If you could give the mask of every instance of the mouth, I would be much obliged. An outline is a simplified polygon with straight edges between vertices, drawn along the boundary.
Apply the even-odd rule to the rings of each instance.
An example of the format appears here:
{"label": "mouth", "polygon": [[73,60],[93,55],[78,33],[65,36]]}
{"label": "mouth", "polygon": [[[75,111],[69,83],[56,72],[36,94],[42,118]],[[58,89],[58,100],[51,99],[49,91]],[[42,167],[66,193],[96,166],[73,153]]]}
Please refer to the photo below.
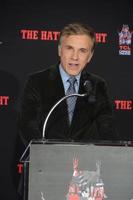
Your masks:
{"label": "mouth", "polygon": [[74,67],[78,67],[79,64],[77,63],[69,63],[69,67],[76,68]]}

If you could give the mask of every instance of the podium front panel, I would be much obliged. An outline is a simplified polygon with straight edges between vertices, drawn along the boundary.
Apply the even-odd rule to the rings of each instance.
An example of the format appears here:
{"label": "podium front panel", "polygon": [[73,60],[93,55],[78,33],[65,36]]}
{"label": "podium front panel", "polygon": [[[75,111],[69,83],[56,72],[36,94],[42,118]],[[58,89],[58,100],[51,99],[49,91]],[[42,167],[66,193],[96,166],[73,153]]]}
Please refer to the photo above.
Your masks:
{"label": "podium front panel", "polygon": [[133,200],[133,147],[117,146],[103,146],[72,144],[32,144],[30,150],[29,177],[29,181],[28,200],[101,200],[105,199],[112,200]]}

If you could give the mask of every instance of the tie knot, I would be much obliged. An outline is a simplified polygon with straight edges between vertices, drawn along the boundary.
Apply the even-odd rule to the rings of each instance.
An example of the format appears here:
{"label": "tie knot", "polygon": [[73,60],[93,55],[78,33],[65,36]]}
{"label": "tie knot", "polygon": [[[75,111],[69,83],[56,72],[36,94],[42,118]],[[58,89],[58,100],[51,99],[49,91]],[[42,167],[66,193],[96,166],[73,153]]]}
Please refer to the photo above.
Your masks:
{"label": "tie knot", "polygon": [[77,80],[75,77],[76,76],[70,76],[69,80],[68,78],[68,82],[69,82],[71,86],[75,86],[74,85]]}

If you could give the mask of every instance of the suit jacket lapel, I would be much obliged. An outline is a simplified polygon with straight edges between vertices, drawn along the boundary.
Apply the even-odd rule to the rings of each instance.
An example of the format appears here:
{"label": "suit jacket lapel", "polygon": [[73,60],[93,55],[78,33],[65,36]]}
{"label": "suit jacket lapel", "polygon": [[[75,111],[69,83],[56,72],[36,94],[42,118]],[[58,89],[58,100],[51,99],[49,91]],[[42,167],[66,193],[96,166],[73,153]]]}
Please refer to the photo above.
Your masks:
{"label": "suit jacket lapel", "polygon": [[55,97],[57,101],[63,97],[65,95],[64,88],[61,78],[59,71],[59,67],[58,65],[53,67],[52,66],[49,76],[49,80],[50,80],[49,84],[52,84],[52,88],[54,88],[52,92],[54,97]]}
{"label": "suit jacket lapel", "polygon": [[[50,78],[49,84],[52,84],[52,88],[54,88],[52,92],[51,90],[53,97],[53,102],[57,102],[66,95],[65,94],[65,93],[63,84],[59,70],[59,65],[52,67],[50,73],[49,80]],[[67,129],[69,125],[68,116],[67,108],[67,104],[65,100],[63,101],[55,108],[61,117],[62,115],[64,119],[63,125],[64,123],[64,129]]]}

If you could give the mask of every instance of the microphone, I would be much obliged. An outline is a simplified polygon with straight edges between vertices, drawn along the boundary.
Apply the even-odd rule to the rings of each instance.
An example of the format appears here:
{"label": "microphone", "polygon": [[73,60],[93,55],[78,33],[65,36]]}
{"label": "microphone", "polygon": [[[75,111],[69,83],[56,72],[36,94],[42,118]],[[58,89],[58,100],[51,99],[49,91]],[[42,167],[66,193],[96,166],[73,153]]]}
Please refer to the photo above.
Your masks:
{"label": "microphone", "polygon": [[83,85],[86,92],[87,97],[88,95],[88,100],[90,103],[94,103],[96,100],[94,93],[94,90],[91,89],[93,89],[92,84],[93,83],[89,80],[85,80],[84,84]]}
{"label": "microphone", "polygon": [[92,90],[92,83],[88,80],[86,80],[83,85],[84,85],[84,88],[87,93],[87,95],[90,95],[90,93]]}

